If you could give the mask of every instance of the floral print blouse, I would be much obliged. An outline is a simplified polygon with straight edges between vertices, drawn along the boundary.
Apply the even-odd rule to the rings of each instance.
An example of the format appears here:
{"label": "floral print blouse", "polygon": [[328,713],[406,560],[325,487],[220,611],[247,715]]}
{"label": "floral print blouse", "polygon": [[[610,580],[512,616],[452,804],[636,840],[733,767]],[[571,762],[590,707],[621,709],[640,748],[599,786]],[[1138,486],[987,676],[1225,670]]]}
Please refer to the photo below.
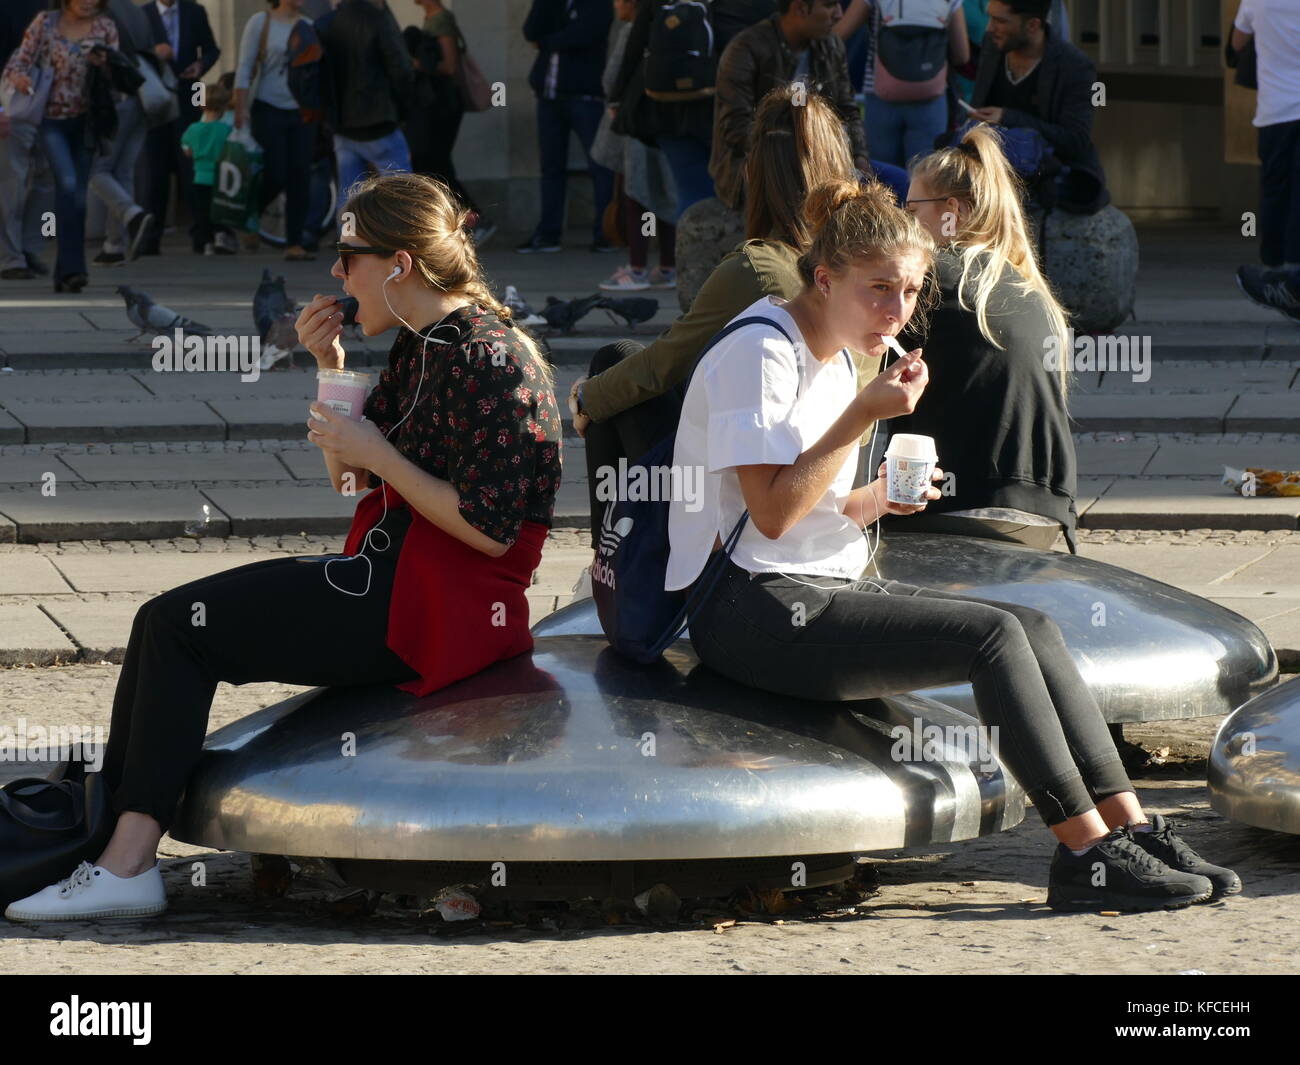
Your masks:
{"label": "floral print blouse", "polygon": [[[530,352],[517,330],[480,305],[470,304],[452,311],[437,328],[422,330],[428,339],[421,380],[421,339],[403,327],[390,351],[389,364],[364,404],[364,414],[384,435],[401,422],[388,441],[423,471],[451,483],[459,495],[459,512],[466,522],[499,543],[513,544],[524,521],[550,526],[561,473],[561,417],[544,361]],[[381,481],[370,473],[369,486],[377,488]],[[415,410],[405,418],[414,398]]]}
{"label": "floral print blouse", "polygon": [[48,65],[55,74],[44,116],[57,119],[77,117],[86,111],[87,54],[93,45],[102,44],[113,50],[119,49],[119,37],[115,23],[106,15],[97,16],[86,36],[75,41],[63,37],[58,28],[59,15],[55,12],[42,12],[35,17],[25,32],[22,42],[10,58],[4,72],[6,80],[13,74],[22,74],[32,78],[33,65]]}

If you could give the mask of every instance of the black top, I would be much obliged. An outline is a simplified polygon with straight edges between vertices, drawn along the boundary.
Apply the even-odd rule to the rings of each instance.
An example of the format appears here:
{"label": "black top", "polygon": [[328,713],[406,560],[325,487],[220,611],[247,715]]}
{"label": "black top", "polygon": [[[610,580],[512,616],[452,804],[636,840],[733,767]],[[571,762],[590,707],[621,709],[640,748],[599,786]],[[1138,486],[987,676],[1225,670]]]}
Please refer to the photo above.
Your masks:
{"label": "black top", "polygon": [[950,248],[941,250],[936,261],[942,302],[931,314],[928,336],[922,338],[909,328],[903,337],[905,349],[923,346],[931,380],[913,413],[890,421],[890,432],[924,434],[935,438],[940,468],[952,474],[955,493],[928,503],[927,513],[989,507],[1010,507],[1061,521],[1070,550],[1075,553],[1076,456],[1056,371],[1043,367],[1050,321],[1038,295],[1024,295],[1014,284],[1019,274],[1008,264],[989,298],[987,319],[1003,350],[993,347],[980,332],[975,310],[960,307],[956,293],[961,261]]}
{"label": "black top", "polygon": [[414,72],[396,19],[391,10],[377,7],[369,0],[342,0],[338,7],[317,20],[315,27],[325,53],[324,62],[330,85],[331,121],[336,133],[351,139],[367,141],[386,136],[395,131],[414,88]]}
{"label": "black top", "polygon": [[[429,474],[452,483],[460,497],[459,511],[466,522],[500,543],[512,544],[525,520],[550,526],[561,473],[561,418],[552,388],[545,379],[546,366],[528,350],[519,332],[482,307],[469,305],[452,311],[437,329],[425,329],[424,374],[420,382],[421,338],[407,329],[401,329],[390,353],[389,365],[367,398],[363,413],[386,435],[399,420],[401,424],[388,440],[407,458]],[[415,397],[417,410],[403,420]],[[376,488],[381,482],[371,473],[369,485]]]}
{"label": "black top", "polygon": [[1036,64],[1032,71],[1019,82],[1014,84],[1008,79],[1006,63],[1004,56],[1002,72],[995,77],[991,86],[987,105],[1027,112],[1035,111],[1035,96],[1038,86],[1042,61]]}

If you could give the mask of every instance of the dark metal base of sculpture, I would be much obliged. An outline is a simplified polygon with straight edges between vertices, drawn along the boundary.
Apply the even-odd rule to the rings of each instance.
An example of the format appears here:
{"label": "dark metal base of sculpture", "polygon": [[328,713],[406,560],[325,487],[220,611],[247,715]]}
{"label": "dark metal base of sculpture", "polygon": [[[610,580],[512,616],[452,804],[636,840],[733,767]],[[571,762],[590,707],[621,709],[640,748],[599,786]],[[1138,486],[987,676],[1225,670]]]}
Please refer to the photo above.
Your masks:
{"label": "dark metal base of sculpture", "polygon": [[1239,708],[1222,723],[1210,750],[1207,779],[1212,807],[1224,816],[1252,826],[1300,835],[1300,677],[1275,687]]}
{"label": "dark metal base of sculpture", "polygon": [[603,637],[539,638],[535,650],[422,699],[383,685],[312,690],[235,722],[210,735],[170,833],[177,840],[215,848],[335,859],[348,881],[411,893],[452,880],[487,881],[500,863],[507,881],[535,882],[527,897],[548,897],[536,889],[550,870],[557,885],[641,884],[675,869],[683,880],[719,886],[718,860],[738,861],[732,884],[769,880],[797,887],[797,861],[809,886],[845,879],[853,854],[967,839],[1012,827],[1024,819],[1024,793],[976,738],[977,721],[940,704],[911,696],[846,703],[798,701],[738,686],[699,664],[683,640],[652,668],[631,664],[606,646]]}
{"label": "dark metal base of sculpture", "polygon": [[[875,562],[881,577],[919,586],[1034,607],[1056,620],[1081,672],[1108,722],[1121,723],[1227,714],[1275,682],[1278,670],[1276,657],[1263,632],[1249,620],[1217,604],[1177,588],[1118,567],[1077,556],[972,537],[926,534],[893,534],[882,541]],[[588,598],[557,611],[534,626],[535,635],[597,635],[602,632],[593,601]],[[917,693],[973,715],[977,713],[970,684],[931,688]]]}

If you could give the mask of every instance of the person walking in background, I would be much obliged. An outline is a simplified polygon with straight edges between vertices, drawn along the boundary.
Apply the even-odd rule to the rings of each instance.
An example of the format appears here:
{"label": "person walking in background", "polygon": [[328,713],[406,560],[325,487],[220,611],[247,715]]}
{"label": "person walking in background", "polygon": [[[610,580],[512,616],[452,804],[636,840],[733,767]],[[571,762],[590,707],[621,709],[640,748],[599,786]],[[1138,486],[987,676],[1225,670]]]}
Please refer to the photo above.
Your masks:
{"label": "person walking in background", "polygon": [[1237,273],[1237,282],[1249,299],[1300,322],[1300,6],[1286,0],[1242,0],[1234,23],[1231,45],[1239,53],[1253,40],[1255,46],[1258,84],[1256,110],[1253,123],[1258,132],[1258,151],[1261,164],[1258,226],[1261,266],[1242,266]]}
{"label": "person walking in background", "polygon": [[211,219],[211,202],[217,164],[233,126],[223,118],[231,104],[231,93],[219,85],[207,87],[204,107],[201,119],[187,128],[182,138],[182,146],[193,167],[192,199],[194,215],[195,250],[206,255],[217,254],[214,229]]}
{"label": "person walking in background", "polygon": [[[290,33],[297,23],[306,21],[301,14],[303,0],[269,0],[271,7],[250,17],[243,30],[235,82],[235,129],[249,126],[263,153],[261,204],[263,209],[283,191],[285,199],[285,259],[292,262],[315,258],[303,246],[310,191],[307,175],[310,168],[315,128],[304,120],[288,84],[288,46]],[[213,239],[210,222],[203,233],[193,232],[193,250],[202,254]]]}
{"label": "person walking in background", "polygon": [[194,86],[216,62],[221,53],[213,35],[206,10],[194,0],[149,0],[141,6],[151,26],[156,56],[171,67],[176,76],[179,118],[148,131],[144,153],[145,175],[143,204],[154,219],[152,233],[142,242],[141,255],[159,255],[161,233],[166,225],[172,179],[176,181],[178,199],[188,206],[190,197],[191,166],[181,150],[181,138],[186,128],[199,117],[200,110],[194,103]]}
{"label": "person walking in background", "polygon": [[24,93],[32,91],[34,64],[47,64],[54,77],[39,130],[40,141],[54,177],[56,226],[58,252],[54,275],[54,292],[79,292],[88,281],[84,247],[85,219],[92,151],[88,128],[88,66],[107,64],[107,49],[116,49],[120,41],[113,21],[104,14],[105,0],[64,0],[59,11],[36,15],[6,66],[3,76],[13,90]]}
{"label": "person walking in background", "polygon": [[[117,131],[109,151],[97,156],[92,164],[89,188],[92,195],[88,205],[88,229],[91,233],[104,232],[102,249],[91,262],[95,265],[115,265],[135,260],[143,241],[149,237],[154,217],[135,201],[135,171],[148,131],[144,109],[138,94],[123,94],[116,103]],[[153,40],[148,21],[142,10],[131,0],[108,0],[107,12],[117,27],[121,53],[134,63],[157,62],[152,50]]]}
{"label": "person walking in background", "polygon": [[[0,105],[0,280],[28,280],[49,272],[36,254],[44,239],[41,233],[40,217],[53,197],[47,170],[39,153],[37,125],[12,121]],[[0,8],[0,70],[20,45],[26,30],[34,18],[48,6],[45,0],[7,0]]]}
{"label": "person walking in background", "polygon": [[414,89],[414,71],[394,15],[380,0],[343,0],[333,12],[321,17],[316,24],[331,79],[334,112],[329,123],[333,129],[340,199],[365,174],[367,163],[380,172],[411,171],[410,148],[399,126]]}
{"label": "person walking in background", "polygon": [[[715,186],[709,171],[715,101],[713,91],[688,99],[655,99],[646,93],[645,73],[652,29],[659,20],[663,8],[677,0],[643,0],[638,4],[616,77],[608,88],[610,128],[662,151],[672,172],[677,198],[675,223],[692,204],[715,196]],[[733,22],[719,1],[709,7],[716,53],[721,54],[722,24]],[[657,62],[661,69],[690,68],[694,64],[679,51],[675,57],[661,57]],[[747,0],[738,7],[751,7]],[[690,42],[683,42],[678,48],[686,48]]]}
{"label": "person walking in background", "polygon": [[845,39],[865,23],[871,40],[871,57],[864,72],[865,113],[864,120],[874,159],[905,168],[913,157],[931,151],[935,139],[948,128],[948,60],[959,66],[968,62],[970,52],[961,0],[855,0],[834,31]]}
{"label": "person walking in background", "polygon": [[470,192],[457,178],[452,155],[467,107],[459,81],[459,70],[467,47],[453,13],[437,0],[414,0],[426,15],[420,28],[410,27],[405,31],[408,41],[417,45],[413,58],[417,81],[425,90],[416,98],[425,100],[425,105],[414,110],[404,127],[411,153],[413,170],[442,180],[474,214],[473,231],[476,245],[481,248],[498,227],[488,219]]}
{"label": "person walking in background", "polygon": [[586,156],[593,184],[594,216],[591,251],[614,251],[603,235],[602,218],[613,192],[613,173],[593,159],[590,150],[605,108],[601,80],[612,13],[610,0],[533,0],[522,30],[525,38],[538,52],[528,79],[537,99],[536,115],[541,169],[541,217],[532,235],[515,249],[518,253],[558,252],[561,248],[566,192],[569,134],[576,133]]}
{"label": "person walking in background", "polygon": [[[667,220],[677,217],[676,192],[671,168],[663,153],[632,137],[615,133],[611,128],[616,110],[611,108],[603,117],[592,147],[592,158],[622,176],[621,192],[616,178],[617,210],[623,226],[629,251],[629,262],[598,287],[608,291],[638,291],[652,287],[675,288],[675,225]],[[612,86],[623,63],[630,32],[638,11],[638,0],[612,0],[616,23],[610,34],[607,60],[602,82],[607,94],[612,97]],[[652,216],[659,249],[659,265],[653,272],[647,269],[650,236],[645,232],[647,214]]]}
{"label": "person walking in background", "polygon": [[709,167],[720,200],[730,208],[740,210],[745,198],[744,177],[750,130],[757,104],[771,89],[802,81],[808,92],[825,96],[842,119],[856,166],[865,173],[872,173],[860,112],[850,85],[843,43],[831,30],[842,15],[837,0],[780,0],[777,14],[738,33],[724,51],[718,65],[712,149]]}

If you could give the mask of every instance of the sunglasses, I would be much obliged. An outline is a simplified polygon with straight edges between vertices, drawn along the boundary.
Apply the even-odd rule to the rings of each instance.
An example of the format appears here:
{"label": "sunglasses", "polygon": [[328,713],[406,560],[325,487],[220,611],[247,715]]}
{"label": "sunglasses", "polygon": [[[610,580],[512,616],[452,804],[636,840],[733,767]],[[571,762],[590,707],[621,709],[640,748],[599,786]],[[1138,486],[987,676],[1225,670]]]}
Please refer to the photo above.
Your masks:
{"label": "sunglasses", "polygon": [[904,206],[909,209],[913,204],[931,202],[941,202],[946,200],[950,197],[931,197],[933,198],[910,199],[906,200]]}
{"label": "sunglasses", "polygon": [[335,242],[335,250],[340,260],[345,278],[349,275],[349,255],[368,254],[386,256],[394,254],[394,250],[377,247],[352,245],[342,242]]}

